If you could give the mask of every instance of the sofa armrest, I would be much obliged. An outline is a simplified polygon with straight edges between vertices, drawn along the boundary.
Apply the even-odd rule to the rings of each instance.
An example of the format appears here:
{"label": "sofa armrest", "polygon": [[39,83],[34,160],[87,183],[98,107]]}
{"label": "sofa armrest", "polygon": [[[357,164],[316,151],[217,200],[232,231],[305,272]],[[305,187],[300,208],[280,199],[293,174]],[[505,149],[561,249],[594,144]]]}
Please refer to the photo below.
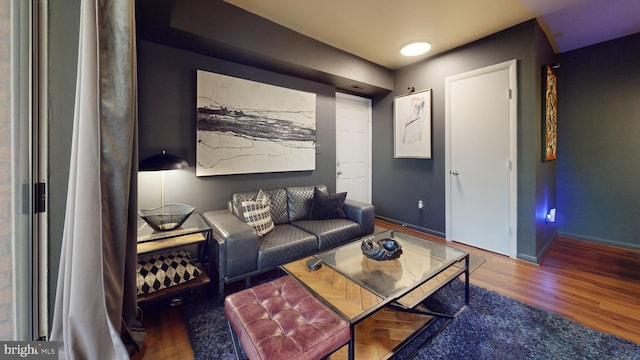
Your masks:
{"label": "sofa armrest", "polygon": [[361,236],[370,234],[374,232],[374,224],[375,210],[374,205],[350,199],[346,199],[344,205],[344,210],[347,218],[360,224],[361,230]]}
{"label": "sofa armrest", "polygon": [[221,278],[228,278],[243,274],[248,273],[257,269],[257,250],[258,238],[256,230],[236,216],[225,210],[211,211],[202,214],[204,219],[208,223],[212,230],[214,241],[217,242],[218,250],[217,269]]}

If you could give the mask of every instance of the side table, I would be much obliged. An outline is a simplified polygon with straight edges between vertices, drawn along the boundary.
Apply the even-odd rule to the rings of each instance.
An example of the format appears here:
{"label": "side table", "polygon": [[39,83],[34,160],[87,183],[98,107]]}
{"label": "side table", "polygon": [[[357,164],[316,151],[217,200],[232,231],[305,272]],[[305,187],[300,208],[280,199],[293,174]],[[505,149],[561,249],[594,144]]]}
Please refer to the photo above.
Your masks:
{"label": "side table", "polygon": [[162,251],[171,250],[193,246],[197,246],[197,266],[201,273],[194,279],[185,283],[173,286],[151,293],[138,295],[138,302],[161,299],[168,296],[172,296],[185,291],[194,289],[209,284],[210,280],[205,262],[211,260],[209,241],[211,237],[211,229],[203,219],[199,213],[193,213],[179,228],[168,231],[155,231],[140,218],[137,225],[137,251],[139,255]]}

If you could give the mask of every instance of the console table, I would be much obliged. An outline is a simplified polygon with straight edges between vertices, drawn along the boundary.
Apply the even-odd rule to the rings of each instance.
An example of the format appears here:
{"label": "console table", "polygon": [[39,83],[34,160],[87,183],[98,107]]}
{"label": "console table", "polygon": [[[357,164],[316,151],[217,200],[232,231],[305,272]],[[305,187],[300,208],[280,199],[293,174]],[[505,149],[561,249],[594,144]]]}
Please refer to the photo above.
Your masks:
{"label": "console table", "polygon": [[137,249],[138,255],[146,254],[156,252],[173,250],[195,246],[197,250],[197,260],[199,264],[195,264],[201,272],[194,280],[147,294],[138,295],[138,302],[158,299],[171,296],[209,284],[210,281],[205,263],[211,259],[209,247],[209,241],[211,237],[211,229],[203,219],[199,213],[193,213],[179,228],[168,231],[156,231],[153,229],[141,219],[138,220],[137,227]]}

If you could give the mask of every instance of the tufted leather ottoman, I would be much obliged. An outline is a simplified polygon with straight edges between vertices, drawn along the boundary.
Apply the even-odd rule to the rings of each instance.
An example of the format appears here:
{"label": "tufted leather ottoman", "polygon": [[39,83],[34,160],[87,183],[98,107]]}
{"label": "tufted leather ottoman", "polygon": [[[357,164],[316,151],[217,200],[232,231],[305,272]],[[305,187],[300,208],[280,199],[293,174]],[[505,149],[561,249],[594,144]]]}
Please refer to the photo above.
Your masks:
{"label": "tufted leather ottoman", "polygon": [[[336,314],[290,276],[284,276],[272,281],[229,295],[225,300],[225,313],[230,325],[237,337],[249,359],[275,359],[279,360],[314,359],[321,359],[349,342],[350,338],[350,324]],[[234,346],[238,343],[234,335]],[[236,345],[236,356],[240,355]]]}

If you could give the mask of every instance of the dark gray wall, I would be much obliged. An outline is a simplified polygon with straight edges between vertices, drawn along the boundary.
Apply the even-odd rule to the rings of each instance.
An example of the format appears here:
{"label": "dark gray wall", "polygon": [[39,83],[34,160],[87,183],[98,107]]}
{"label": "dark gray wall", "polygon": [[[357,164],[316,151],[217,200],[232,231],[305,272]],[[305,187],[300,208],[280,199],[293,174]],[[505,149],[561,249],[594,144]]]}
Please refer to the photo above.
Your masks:
{"label": "dark gray wall", "polygon": [[[279,188],[287,186],[326,184],[331,191],[335,191],[335,87],[239,64],[141,40],[138,45],[139,117],[139,153],[141,159],[165,150],[186,159],[191,165],[190,169],[177,172],[166,178],[166,202],[181,202],[196,206],[200,212],[225,208],[226,203],[234,192],[251,190]],[[196,123],[195,119],[196,99],[196,69],[209,71],[288,88],[315,93],[317,101],[316,119],[317,143],[320,149],[316,156],[316,171],[195,177]],[[141,173],[139,177],[139,208],[159,206],[160,188],[153,173]]]}
{"label": "dark gray wall", "polygon": [[559,233],[576,238],[636,249],[640,249],[640,224],[638,217],[640,210],[640,125],[640,33],[630,36],[562,54],[558,78],[559,103],[558,114],[558,219]]}
{"label": "dark gray wall", "polygon": [[[540,168],[541,156],[541,123],[540,62],[543,57],[550,63],[554,59],[547,42],[546,47],[539,43],[540,26],[532,20],[442,55],[399,69],[395,73],[395,87],[394,92],[373,102],[373,201],[378,215],[444,237],[445,227],[445,98],[444,93],[446,77],[513,59],[518,60],[518,219],[518,257],[537,263],[552,237],[536,229],[540,222],[544,223],[542,210],[537,210],[542,200],[543,189],[555,188],[555,179]],[[417,90],[433,88],[432,108],[433,134],[433,159],[393,159],[392,98],[407,93],[407,87],[413,87]],[[417,207],[417,200],[425,200],[425,208],[421,211]],[[544,49],[544,55],[539,56],[539,48]]]}
{"label": "dark gray wall", "polygon": [[49,266],[48,277],[50,291],[48,295],[49,321],[50,325],[53,315],[53,311],[64,224],[71,145],[71,137],[73,125],[77,64],[80,4],[80,0],[59,0],[49,3],[48,56],[48,98],[49,102],[48,117],[49,146],[48,151],[49,158],[48,191],[49,242],[48,257]]}

